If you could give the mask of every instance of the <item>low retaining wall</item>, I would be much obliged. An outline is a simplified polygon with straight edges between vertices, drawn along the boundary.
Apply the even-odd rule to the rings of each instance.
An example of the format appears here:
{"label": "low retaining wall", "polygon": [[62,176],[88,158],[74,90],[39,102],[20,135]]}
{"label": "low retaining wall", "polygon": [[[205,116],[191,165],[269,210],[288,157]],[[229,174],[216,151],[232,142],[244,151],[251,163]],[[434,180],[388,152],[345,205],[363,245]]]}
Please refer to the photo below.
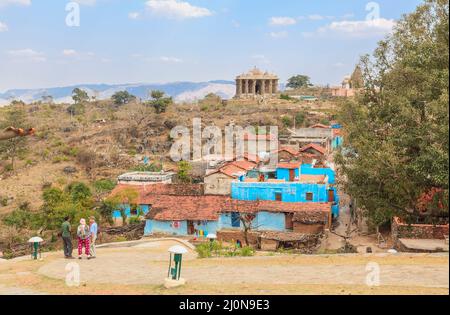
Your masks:
{"label": "low retaining wall", "polygon": [[445,225],[416,224],[409,224],[402,222],[400,218],[394,216],[391,228],[392,232],[392,238],[396,244],[400,238],[425,239],[445,239],[444,235],[449,235],[449,224]]}

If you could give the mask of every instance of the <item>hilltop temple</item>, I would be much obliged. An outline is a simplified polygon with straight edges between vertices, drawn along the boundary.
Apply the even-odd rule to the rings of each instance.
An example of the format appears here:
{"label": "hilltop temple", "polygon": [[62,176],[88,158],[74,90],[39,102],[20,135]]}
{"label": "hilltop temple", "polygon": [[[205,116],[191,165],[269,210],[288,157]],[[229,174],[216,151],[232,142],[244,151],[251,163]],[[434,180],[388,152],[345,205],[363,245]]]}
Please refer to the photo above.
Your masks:
{"label": "hilltop temple", "polygon": [[275,96],[278,92],[279,78],[275,75],[267,72],[263,72],[255,67],[255,68],[247,73],[240,75],[236,77],[236,94],[235,98],[239,99],[256,98],[259,96],[270,97],[268,98]]}

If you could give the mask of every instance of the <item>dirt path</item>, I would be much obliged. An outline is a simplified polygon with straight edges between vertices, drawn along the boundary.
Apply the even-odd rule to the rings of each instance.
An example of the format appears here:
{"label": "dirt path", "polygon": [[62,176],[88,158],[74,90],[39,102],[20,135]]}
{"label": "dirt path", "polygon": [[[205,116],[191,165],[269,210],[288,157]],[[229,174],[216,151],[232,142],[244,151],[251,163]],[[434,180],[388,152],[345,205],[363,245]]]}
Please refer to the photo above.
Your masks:
{"label": "dirt path", "polygon": [[[254,257],[240,258],[197,259],[195,254],[191,251],[183,257],[182,276],[188,280],[188,286],[181,289],[180,293],[201,294],[205,289],[212,293],[252,292],[256,293],[279,294],[285,293],[298,294],[309,292],[305,288],[311,288],[313,294],[348,292],[359,293],[370,292],[375,289],[367,286],[366,279],[369,272],[366,268],[368,263],[378,264],[380,272],[380,287],[374,288],[383,293],[435,293],[448,294],[449,282],[449,272],[448,255],[414,254],[330,255],[317,256],[260,254]],[[167,248],[177,243],[169,241],[141,244],[137,247],[98,249],[98,258],[94,260],[76,260],[70,261],[60,258],[60,253],[48,254],[42,262],[19,261],[0,264],[0,286],[3,279],[11,281],[0,287],[0,294],[10,292],[20,294],[21,290],[40,288],[44,291],[59,290],[55,293],[70,292],[74,291],[65,285],[66,267],[69,262],[76,264],[80,271],[81,290],[93,290],[97,293],[105,293],[101,290],[118,290],[113,292],[127,292],[133,287],[146,288],[144,292],[160,293],[162,283],[167,274],[168,264]],[[22,276],[22,281],[12,274],[18,268],[23,271],[25,266],[33,268],[29,276]]]}

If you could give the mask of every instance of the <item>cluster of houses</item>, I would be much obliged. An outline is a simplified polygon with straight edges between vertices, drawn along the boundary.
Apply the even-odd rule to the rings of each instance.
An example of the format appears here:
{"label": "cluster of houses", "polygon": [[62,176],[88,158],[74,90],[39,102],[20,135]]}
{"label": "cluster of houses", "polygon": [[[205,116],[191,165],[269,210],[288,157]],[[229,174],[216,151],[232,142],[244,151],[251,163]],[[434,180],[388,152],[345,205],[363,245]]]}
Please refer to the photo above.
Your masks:
{"label": "cluster of houses", "polygon": [[[295,130],[291,139],[277,151],[278,164],[269,168],[258,156],[245,155],[244,159],[237,161],[228,161],[218,165],[215,169],[207,170],[204,176],[204,182],[200,184],[173,184],[171,180],[173,173],[130,173],[119,176],[119,183],[111,194],[116,195],[122,191],[131,189],[136,191],[135,207],[124,202],[121,209],[114,212],[114,221],[119,222],[124,217],[123,210],[127,216],[141,215],[146,219],[145,235],[156,235],[161,234],[201,238],[213,234],[225,240],[231,239],[242,241],[243,231],[268,235],[276,241],[286,239],[293,241],[304,239],[304,235],[320,233],[331,226],[333,219],[339,216],[339,199],[336,183],[334,165],[329,160],[332,150],[341,144],[340,133],[336,132],[340,127],[315,126],[307,131],[309,137],[298,137],[302,130]],[[310,137],[311,130],[326,130],[327,134],[319,131],[320,137],[316,139]],[[319,140],[304,144],[305,140]]]}

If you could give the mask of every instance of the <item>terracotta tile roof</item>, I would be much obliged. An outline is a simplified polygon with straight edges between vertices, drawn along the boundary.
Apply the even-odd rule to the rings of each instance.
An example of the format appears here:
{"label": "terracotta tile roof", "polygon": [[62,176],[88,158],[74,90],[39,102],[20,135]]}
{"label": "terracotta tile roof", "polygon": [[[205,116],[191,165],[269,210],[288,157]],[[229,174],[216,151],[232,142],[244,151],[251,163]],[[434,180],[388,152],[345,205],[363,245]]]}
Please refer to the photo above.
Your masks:
{"label": "terracotta tile roof", "polygon": [[320,124],[316,124],[310,127],[313,128],[318,128],[325,129],[329,129],[332,127],[322,124],[318,123]]}
{"label": "terracotta tile roof", "polygon": [[154,200],[150,211],[145,218],[160,221],[182,221],[186,220],[199,221],[205,220],[206,221],[214,221],[218,220],[220,210],[224,201],[228,197],[224,196],[214,196],[157,196]]}
{"label": "terracotta tile roof", "polygon": [[136,191],[138,194],[137,204],[149,204],[152,199],[152,196],[159,195],[198,196],[204,195],[204,185],[185,184],[181,185],[175,184],[158,184],[138,185],[134,185],[118,184],[113,190],[108,197],[113,197],[124,190],[129,189]]}
{"label": "terracotta tile roof", "polygon": [[260,162],[260,158],[256,155],[247,153],[244,153],[244,158],[245,160],[253,162],[258,163]]}
{"label": "terracotta tile roof", "polygon": [[256,163],[250,161],[244,160],[240,160],[242,161],[235,161],[231,163],[231,164],[240,168],[247,171],[254,169],[257,165]]}
{"label": "terracotta tile roof", "polygon": [[246,171],[243,169],[232,164],[229,164],[219,169],[220,172],[231,177],[233,177],[235,178],[246,174]]}
{"label": "terracotta tile roof", "polygon": [[323,147],[317,144],[312,143],[305,146],[300,149],[300,152],[304,152],[310,149],[316,150],[317,151],[323,155],[326,153],[326,149]]}
{"label": "terracotta tile roof", "polygon": [[312,212],[310,211],[308,212],[298,212],[294,214],[293,218],[293,222],[297,222],[305,224],[326,224],[328,221],[328,213],[324,211],[316,211]]}
{"label": "terracotta tile roof", "polygon": [[324,175],[300,175],[299,180],[297,180],[301,183],[309,183],[324,184],[326,181],[326,176]]}
{"label": "terracotta tile roof", "polygon": [[223,212],[247,212],[251,213],[260,211],[292,213],[309,211],[330,212],[331,210],[331,203],[303,202],[293,202],[271,201],[246,201],[240,200],[228,199],[224,201]]}
{"label": "terracotta tile roof", "polygon": [[293,148],[289,147],[283,147],[281,148],[277,151],[275,151],[279,153],[284,151],[294,156],[297,156],[299,153],[299,151]]}
{"label": "terracotta tile roof", "polygon": [[279,163],[277,166],[277,168],[284,169],[295,169],[299,168],[302,164],[301,162],[292,162],[290,163]]}

